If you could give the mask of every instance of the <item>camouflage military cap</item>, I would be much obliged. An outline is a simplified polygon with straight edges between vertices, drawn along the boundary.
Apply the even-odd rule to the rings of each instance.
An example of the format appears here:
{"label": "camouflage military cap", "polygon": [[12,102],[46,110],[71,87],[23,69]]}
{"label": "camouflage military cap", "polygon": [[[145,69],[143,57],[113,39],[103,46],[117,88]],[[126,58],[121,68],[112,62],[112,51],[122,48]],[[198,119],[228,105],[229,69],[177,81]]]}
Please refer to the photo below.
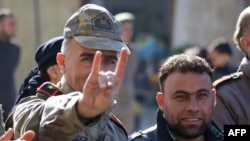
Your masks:
{"label": "camouflage military cap", "polygon": [[72,37],[78,42],[85,47],[93,49],[107,50],[120,51],[122,47],[126,47],[129,50],[125,43],[123,41],[123,36],[121,23],[115,19],[113,15],[106,9],[103,7],[93,4],[86,4],[77,10],[69,19],[66,23],[64,29],[64,33],[63,33],[66,38]]}

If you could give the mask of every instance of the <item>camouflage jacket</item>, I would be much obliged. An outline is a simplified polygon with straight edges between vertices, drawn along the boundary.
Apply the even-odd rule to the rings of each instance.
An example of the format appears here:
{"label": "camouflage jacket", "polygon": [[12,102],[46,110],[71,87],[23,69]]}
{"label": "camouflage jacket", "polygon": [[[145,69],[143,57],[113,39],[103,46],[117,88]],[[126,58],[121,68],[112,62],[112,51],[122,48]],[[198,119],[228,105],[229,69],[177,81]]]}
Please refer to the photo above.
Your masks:
{"label": "camouflage jacket", "polygon": [[[20,103],[13,110],[9,116],[6,122],[6,128],[13,127],[15,133],[13,138],[16,139],[27,130],[34,130],[36,134],[35,140],[38,141],[104,141],[127,141],[127,134],[123,127],[115,117],[111,116],[110,112],[107,112],[94,119],[87,119],[80,116],[77,112],[75,106],[77,102],[80,97],[81,93],[77,92],[72,92],[72,89],[62,80],[58,85],[62,92],[67,94],[60,95],[60,93],[57,88],[50,83],[47,83],[39,88],[36,96],[28,97],[20,101]],[[47,95],[50,95],[49,99]]]}

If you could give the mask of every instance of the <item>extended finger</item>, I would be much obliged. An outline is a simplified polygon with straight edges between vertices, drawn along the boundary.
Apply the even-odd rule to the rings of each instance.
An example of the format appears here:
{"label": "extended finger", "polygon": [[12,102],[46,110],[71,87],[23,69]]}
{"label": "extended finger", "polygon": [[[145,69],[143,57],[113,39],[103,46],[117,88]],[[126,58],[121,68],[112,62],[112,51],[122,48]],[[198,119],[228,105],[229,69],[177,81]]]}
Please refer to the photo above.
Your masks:
{"label": "extended finger", "polygon": [[0,141],[4,141],[11,140],[12,137],[14,132],[12,128],[9,128],[5,133],[4,135],[0,137]]}
{"label": "extended finger", "polygon": [[99,72],[101,67],[101,64],[102,60],[101,62],[102,56],[102,55],[101,51],[96,51],[93,62],[91,70],[91,74],[94,75],[96,75],[97,76]]}
{"label": "extended finger", "polygon": [[30,130],[26,132],[25,132],[20,139],[20,140],[31,141],[33,140],[35,136],[35,132],[31,130]]}
{"label": "extended finger", "polygon": [[120,56],[116,67],[115,74],[118,78],[122,78],[125,72],[127,64],[128,58],[128,50],[124,47],[123,47],[120,53]]}

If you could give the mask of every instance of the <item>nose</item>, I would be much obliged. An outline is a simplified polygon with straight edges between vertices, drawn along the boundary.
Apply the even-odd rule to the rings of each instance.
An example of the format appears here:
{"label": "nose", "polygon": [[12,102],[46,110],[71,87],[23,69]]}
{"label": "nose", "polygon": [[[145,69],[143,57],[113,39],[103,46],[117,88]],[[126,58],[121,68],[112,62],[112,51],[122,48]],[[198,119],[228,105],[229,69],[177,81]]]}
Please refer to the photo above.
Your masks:
{"label": "nose", "polygon": [[191,112],[198,112],[200,109],[200,104],[198,100],[199,99],[194,98],[196,97],[191,97],[193,98],[190,98],[189,102],[187,104],[187,110]]}

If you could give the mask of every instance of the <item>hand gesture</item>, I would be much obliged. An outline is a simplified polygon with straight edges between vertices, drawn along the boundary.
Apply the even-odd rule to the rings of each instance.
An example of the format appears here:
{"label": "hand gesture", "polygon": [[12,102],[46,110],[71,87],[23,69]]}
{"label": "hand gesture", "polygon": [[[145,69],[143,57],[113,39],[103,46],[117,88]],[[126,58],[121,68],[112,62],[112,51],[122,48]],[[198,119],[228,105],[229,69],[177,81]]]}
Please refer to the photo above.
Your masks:
{"label": "hand gesture", "polygon": [[120,56],[117,63],[116,67],[115,72],[107,71],[109,72],[103,72],[101,71],[102,53],[99,51],[96,52],[93,62],[92,66],[91,71],[85,84],[83,88],[83,95],[80,99],[77,106],[77,111],[78,109],[79,114],[86,118],[93,118],[107,110],[112,105],[114,101],[115,95],[118,91],[120,84],[122,81],[126,68],[128,57],[128,53],[127,49],[123,48],[120,53]]}

